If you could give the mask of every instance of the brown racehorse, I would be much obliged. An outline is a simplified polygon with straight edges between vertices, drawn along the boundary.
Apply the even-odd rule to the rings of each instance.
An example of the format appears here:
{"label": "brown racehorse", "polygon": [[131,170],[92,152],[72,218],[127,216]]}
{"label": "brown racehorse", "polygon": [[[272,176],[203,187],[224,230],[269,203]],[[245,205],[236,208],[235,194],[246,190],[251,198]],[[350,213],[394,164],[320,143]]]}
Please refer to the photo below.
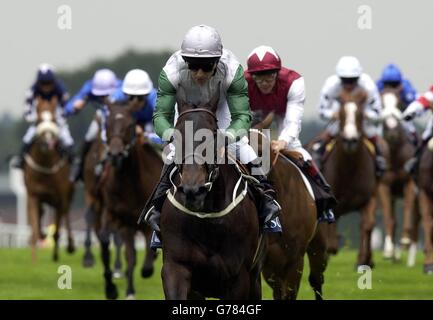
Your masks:
{"label": "brown racehorse", "polygon": [[[375,162],[369,149],[369,145],[363,131],[364,113],[362,109],[368,95],[362,90],[358,89],[350,93],[343,90],[339,98],[341,105],[338,115],[339,121],[339,132],[328,155],[327,159],[323,166],[323,173],[331,186],[338,202],[335,211],[336,218],[353,211],[361,210],[361,231],[360,248],[358,256],[358,265],[373,265],[371,247],[371,235],[375,222],[376,194],[377,183],[375,173]],[[338,249],[336,223],[328,225],[328,252],[337,253]]]}
{"label": "brown racehorse", "polygon": [[389,147],[390,157],[390,168],[382,177],[378,195],[381,205],[383,213],[386,237],[385,236],[384,257],[398,259],[395,249],[394,244],[396,223],[395,218],[395,202],[397,198],[403,198],[403,232],[401,240],[401,244],[406,246],[410,244],[412,248],[416,248],[416,239],[414,242],[414,227],[415,203],[416,198],[414,181],[410,174],[405,170],[404,165],[415,154],[415,147],[411,142],[400,121],[401,117],[400,106],[400,95],[398,89],[384,89],[382,94],[383,108],[382,114],[383,122],[383,136]]}
{"label": "brown racehorse", "polygon": [[422,225],[424,233],[424,272],[428,274],[433,274],[433,139],[430,139],[426,147],[423,151],[421,156],[417,179],[419,190],[419,203],[422,220]]}
{"label": "brown racehorse", "polygon": [[136,231],[141,231],[146,237],[146,254],[144,264],[141,270],[142,277],[147,278],[153,274],[153,263],[156,257],[155,252],[150,249],[150,243],[151,229],[145,224],[136,225],[141,211],[159,179],[162,166],[161,158],[148,142],[143,145],[142,136],[136,137],[136,125],[132,108],[121,105],[119,106],[110,106],[110,113],[107,123],[107,136],[108,152],[102,189],[104,206],[103,223],[101,233],[101,239],[102,253],[105,271],[104,275],[106,283],[106,298],[115,298],[117,294],[115,286],[111,281],[109,263],[109,252],[108,227],[114,225],[119,231],[125,246],[125,257],[127,261],[127,277],[128,283],[126,293],[127,299],[135,299],[135,290],[133,284],[133,275],[136,262],[135,237]]}
{"label": "brown racehorse", "polygon": [[74,189],[68,178],[70,167],[67,158],[63,156],[59,150],[59,128],[56,122],[56,109],[59,101],[54,97],[50,101],[38,99],[36,105],[37,114],[36,131],[36,137],[32,144],[30,151],[25,156],[24,178],[27,191],[27,209],[32,229],[31,244],[33,261],[36,261],[36,248],[38,240],[41,238],[41,219],[43,212],[43,203],[53,207],[55,211],[55,222],[53,261],[57,261],[59,256],[59,231],[61,224],[63,218],[65,222],[68,235],[68,243],[67,250],[70,254],[75,251],[69,217],[69,211]]}
{"label": "brown racehorse", "polygon": [[[197,151],[198,141],[194,141],[191,153],[184,154],[180,153],[190,148],[184,148],[187,128],[191,124],[194,134],[201,129],[216,135],[217,130],[217,120],[215,114],[218,104],[219,92],[207,103],[197,107],[187,103],[181,87],[178,91],[178,107],[179,115],[176,125],[179,135],[175,135],[176,154],[182,164],[176,164],[175,169],[180,172],[175,176],[176,191],[172,188],[162,208],[161,217],[161,233],[163,245],[163,263],[162,274],[163,286],[166,299],[185,299],[211,297],[226,299],[261,299],[260,275],[264,242],[260,241],[259,220],[254,202],[246,190],[246,185],[234,165],[227,163],[215,164],[215,161],[199,163],[203,156]],[[210,140],[214,143],[213,134]]]}
{"label": "brown racehorse", "polygon": [[[324,280],[324,273],[327,263],[326,232],[326,226],[322,224],[317,225],[317,211],[315,202],[307,189],[300,172],[292,161],[285,157],[276,155],[271,152],[271,160],[272,166],[269,177],[277,193],[277,199],[282,208],[280,218],[283,230],[283,236],[268,235],[269,244],[263,270],[264,278],[273,290],[273,299],[296,299],[298,293],[304,266],[304,256],[307,251],[310,264],[310,270],[309,281],[315,293],[316,299],[322,299],[322,287]],[[267,129],[272,121],[273,114],[271,113],[260,123],[254,126],[250,133],[250,140],[259,142],[251,145],[258,146],[257,153],[261,156],[261,151],[264,147],[270,149],[270,142],[266,136],[260,133],[260,129]],[[301,155],[292,154],[297,157]]]}
{"label": "brown racehorse", "polygon": [[[93,254],[91,250],[92,242],[92,229],[96,234],[99,241],[102,221],[103,203],[101,188],[101,181],[102,165],[101,161],[104,157],[106,151],[106,147],[101,141],[99,132],[84,160],[84,166],[83,177],[85,192],[86,211],[85,213],[86,227],[85,250],[82,263],[84,267],[91,267],[95,264]],[[122,243],[120,235],[116,232],[113,233],[113,238],[115,246],[115,259],[114,264],[113,277],[118,278],[122,277],[121,251]],[[94,117],[98,123],[99,127],[101,126],[101,120],[98,115]]]}

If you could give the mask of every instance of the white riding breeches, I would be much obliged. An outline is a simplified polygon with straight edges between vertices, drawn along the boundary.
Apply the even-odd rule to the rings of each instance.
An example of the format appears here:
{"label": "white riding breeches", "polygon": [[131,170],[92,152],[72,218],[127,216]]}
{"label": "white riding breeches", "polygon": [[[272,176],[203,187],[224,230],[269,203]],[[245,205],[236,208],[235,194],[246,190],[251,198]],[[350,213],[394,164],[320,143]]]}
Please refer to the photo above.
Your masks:
{"label": "white riding breeches", "polygon": [[[69,147],[73,146],[74,142],[74,141],[69,130],[69,128],[66,122],[64,122],[62,126],[59,126],[59,138],[61,142],[64,147]],[[31,125],[27,130],[23,138],[23,142],[26,144],[30,144],[36,135],[36,125]]]}

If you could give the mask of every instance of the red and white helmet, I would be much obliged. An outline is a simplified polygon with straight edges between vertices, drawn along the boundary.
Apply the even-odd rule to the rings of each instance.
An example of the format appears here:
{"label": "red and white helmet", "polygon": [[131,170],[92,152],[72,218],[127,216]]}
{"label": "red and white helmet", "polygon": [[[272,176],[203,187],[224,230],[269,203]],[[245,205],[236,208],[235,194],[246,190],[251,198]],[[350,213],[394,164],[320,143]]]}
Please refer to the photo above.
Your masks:
{"label": "red and white helmet", "polygon": [[249,55],[247,61],[247,68],[248,66],[247,72],[252,73],[265,71],[276,70],[281,70],[281,60],[279,56],[273,48],[269,46],[262,45],[254,49]]}

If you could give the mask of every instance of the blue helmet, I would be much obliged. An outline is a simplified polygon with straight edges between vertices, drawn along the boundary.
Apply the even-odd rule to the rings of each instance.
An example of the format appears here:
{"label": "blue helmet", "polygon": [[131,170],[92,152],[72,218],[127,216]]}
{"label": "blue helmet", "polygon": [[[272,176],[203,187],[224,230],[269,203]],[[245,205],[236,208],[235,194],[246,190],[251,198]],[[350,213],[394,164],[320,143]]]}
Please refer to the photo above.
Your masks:
{"label": "blue helmet", "polygon": [[47,64],[43,64],[39,66],[37,74],[37,82],[51,82],[55,81],[55,77],[53,69],[53,67]]}
{"label": "blue helmet", "polygon": [[388,64],[384,69],[382,73],[381,80],[384,82],[396,82],[400,83],[402,80],[402,75],[400,70],[397,66],[393,64]]}

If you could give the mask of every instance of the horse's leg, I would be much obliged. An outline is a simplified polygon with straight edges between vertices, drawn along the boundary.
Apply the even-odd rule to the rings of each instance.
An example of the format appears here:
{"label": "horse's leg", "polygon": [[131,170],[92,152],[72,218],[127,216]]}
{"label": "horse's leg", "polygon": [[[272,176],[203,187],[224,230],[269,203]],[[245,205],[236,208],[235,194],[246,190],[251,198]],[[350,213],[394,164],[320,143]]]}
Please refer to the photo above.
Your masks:
{"label": "horse's leg", "polygon": [[115,246],[115,257],[114,266],[113,277],[119,279],[117,278],[122,278],[123,274],[122,270],[121,253],[122,245],[123,243],[122,238],[119,232],[120,231],[117,231],[113,232],[113,238]]}
{"label": "horse's leg", "polygon": [[418,235],[420,219],[420,211],[418,197],[416,197],[413,214],[412,217],[412,230],[410,238],[411,238],[411,243],[409,247],[408,253],[407,266],[411,267],[415,266],[416,262],[417,249],[418,239]]}
{"label": "horse's leg", "polygon": [[328,229],[327,235],[327,239],[328,247],[327,249],[329,254],[331,254],[335,255],[338,253],[339,249],[338,237],[337,232],[337,221],[334,223],[332,223],[327,226],[327,231]]}
{"label": "horse's leg", "polygon": [[[112,272],[110,266],[110,250],[109,246],[110,242],[110,232],[108,228],[108,223],[106,218],[104,217],[99,232],[98,236],[100,241],[101,247],[101,256],[104,268],[105,290],[105,294],[107,299],[117,299],[118,295],[117,287],[115,285],[112,280]],[[104,216],[107,214],[104,212]]]}
{"label": "horse's leg", "polygon": [[153,250],[151,250],[150,246],[152,231],[150,228],[146,228],[144,233],[145,237],[145,248],[146,246],[145,258],[144,263],[141,270],[141,274],[142,278],[148,278],[152,276],[154,272],[154,267],[153,265],[155,260],[157,256],[157,253]]}
{"label": "horse's leg", "polygon": [[37,262],[37,247],[38,241],[40,237],[40,223],[39,214],[40,216],[39,210],[41,206],[37,198],[29,193],[27,195],[27,210],[32,231],[32,234],[30,238],[30,242],[32,251],[32,262],[35,263]]}
{"label": "horse's leg", "polygon": [[125,258],[127,262],[127,271],[126,273],[127,277],[127,281],[126,300],[135,300],[135,291],[134,287],[133,282],[134,269],[136,264],[136,253],[134,241],[135,230],[127,227],[124,227],[121,232],[124,244],[125,244]]}
{"label": "horse's leg", "polygon": [[411,242],[411,235],[413,227],[412,222],[414,213],[415,193],[415,183],[411,179],[404,187],[404,194],[403,217],[403,232],[400,243],[407,249]]}
{"label": "horse's leg", "polygon": [[314,237],[309,244],[307,251],[309,260],[310,270],[310,274],[308,279],[310,284],[314,291],[316,300],[322,300],[322,286],[324,282],[324,273],[326,269],[328,258],[326,239],[326,234],[325,225],[319,224],[317,228],[316,233]]}
{"label": "horse's leg", "polygon": [[86,227],[86,235],[84,244],[85,248],[85,251],[82,264],[83,264],[83,267],[91,267],[94,265],[95,261],[94,262],[94,257],[91,251],[91,237],[92,230],[94,226],[95,217],[95,213],[92,209],[90,205],[86,211],[85,215]]}
{"label": "horse's leg", "polygon": [[166,300],[186,300],[189,294],[191,287],[191,271],[183,265],[170,261],[165,261],[163,265],[161,273],[162,275],[163,287]]}
{"label": "horse's leg", "polygon": [[55,230],[53,235],[54,243],[53,257],[53,261],[58,261],[59,257],[59,239],[60,235],[61,219],[63,215],[63,211],[61,207],[56,207],[55,210],[55,221],[54,226],[55,224]]}
{"label": "horse's leg", "polygon": [[289,300],[296,300],[300,285],[300,282],[302,277],[304,265],[304,260],[305,250],[302,255],[298,253],[299,257],[294,257],[294,262],[289,267],[285,279],[283,280],[282,295],[282,299]]}
{"label": "horse's leg", "polygon": [[429,273],[433,273],[433,257],[432,234],[433,230],[432,211],[433,205],[432,201],[429,197],[424,190],[421,190],[419,196],[419,201],[422,219],[423,228],[424,232],[424,251],[425,255],[424,260],[424,272]]}
{"label": "horse's leg", "polygon": [[70,204],[68,200],[68,203],[65,208],[64,213],[65,220],[66,224],[67,236],[68,237],[67,252],[71,254],[75,252],[75,247],[74,240],[72,232],[70,216]]}
{"label": "horse's leg", "polygon": [[249,299],[251,287],[251,283],[249,270],[245,267],[241,267],[238,277],[232,280],[230,287],[222,297],[223,300],[245,300]]}
{"label": "horse's leg", "polygon": [[378,198],[382,209],[385,233],[385,242],[383,256],[387,259],[391,259],[394,255],[394,240],[395,230],[394,201],[393,201],[389,186],[381,182],[378,186]]}
{"label": "horse's leg", "polygon": [[371,267],[374,267],[372,256],[371,243],[371,234],[375,224],[375,219],[376,197],[372,195],[372,197],[367,204],[362,210],[361,225],[361,233],[360,246],[358,258],[358,265],[367,265]]}

